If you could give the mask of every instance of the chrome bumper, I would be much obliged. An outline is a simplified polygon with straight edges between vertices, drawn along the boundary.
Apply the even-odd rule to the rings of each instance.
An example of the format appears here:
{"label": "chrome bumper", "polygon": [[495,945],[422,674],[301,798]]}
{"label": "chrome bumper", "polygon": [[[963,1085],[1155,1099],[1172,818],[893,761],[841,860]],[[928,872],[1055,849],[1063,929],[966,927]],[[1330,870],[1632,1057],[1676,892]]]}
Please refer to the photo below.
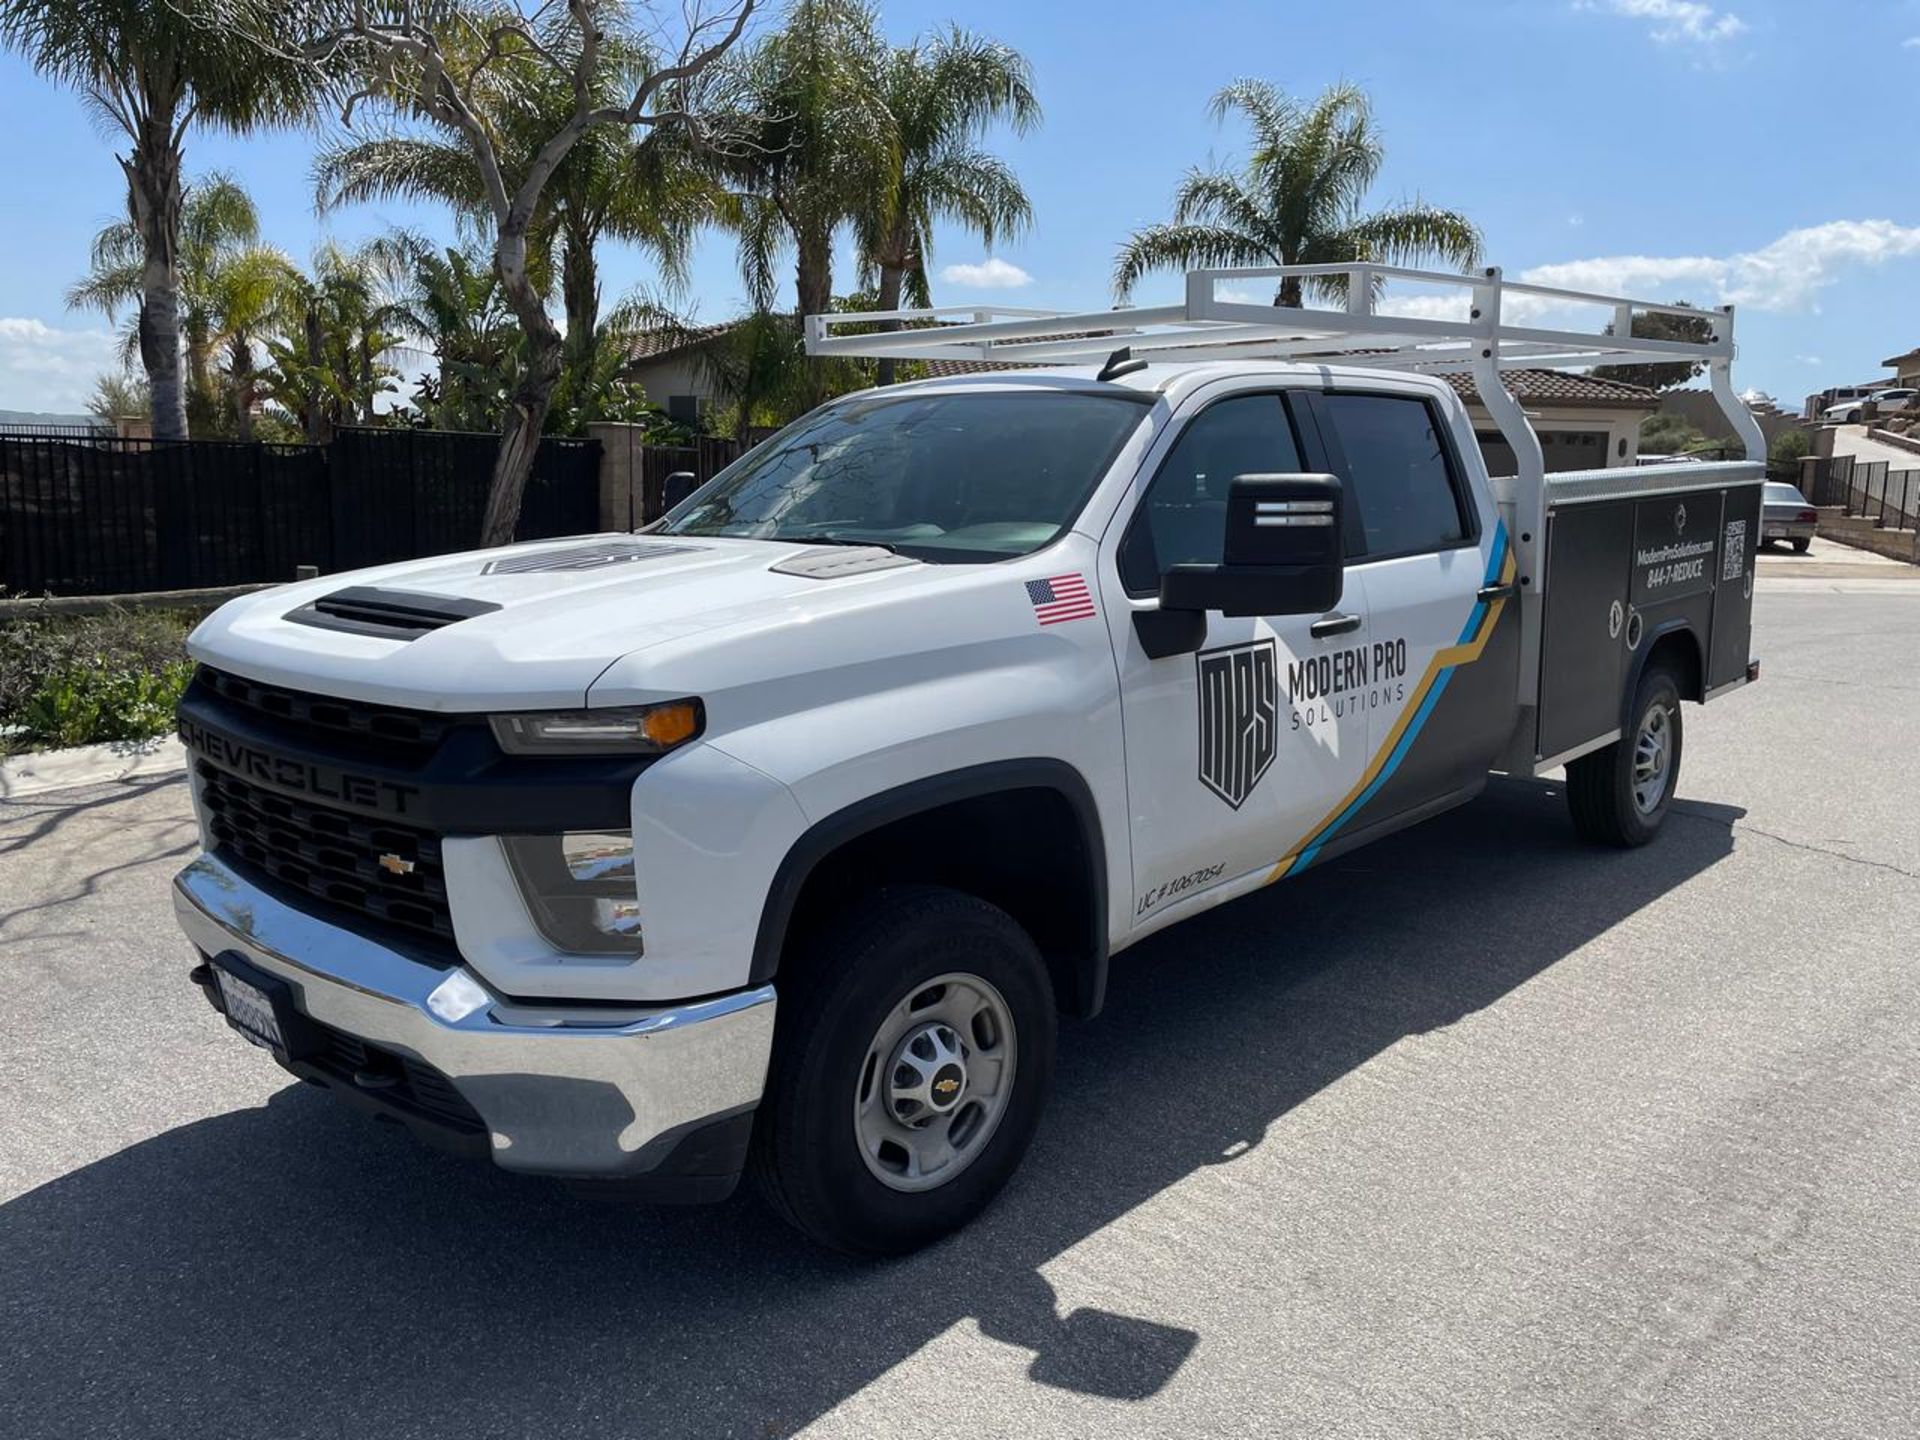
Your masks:
{"label": "chrome bumper", "polygon": [[201,856],[175,880],[175,909],[183,930],[206,957],[230,951],[289,983],[300,1009],[324,1025],[425,1062],[444,1074],[486,1123],[494,1162],[509,1170],[578,1177],[610,1178],[642,1175],[659,1163],[678,1138],[704,1121],[744,1111],[760,1099],[772,1043],[776,996],[771,985],[664,1009],[520,1004],[494,996],[466,966],[434,967],[288,906],[256,887],[214,856]]}

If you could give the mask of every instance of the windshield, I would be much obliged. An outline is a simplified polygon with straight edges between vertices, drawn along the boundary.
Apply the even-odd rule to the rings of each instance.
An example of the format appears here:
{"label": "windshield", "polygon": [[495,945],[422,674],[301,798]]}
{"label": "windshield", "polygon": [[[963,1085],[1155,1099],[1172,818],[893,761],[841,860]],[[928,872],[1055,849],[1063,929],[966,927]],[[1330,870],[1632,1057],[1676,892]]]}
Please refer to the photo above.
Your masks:
{"label": "windshield", "polygon": [[667,517],[662,533],[827,543],[880,543],[915,558],[943,562],[987,562],[1027,554],[1050,543],[1068,528],[1127,438],[1148,414],[1148,396],[1048,390],[939,392],[893,397],[869,394],[815,411],[741,458]]}
{"label": "windshield", "polygon": [[1783,503],[1806,504],[1805,498],[1797,488],[1790,484],[1779,482],[1767,482],[1764,486],[1763,496],[1765,503]]}

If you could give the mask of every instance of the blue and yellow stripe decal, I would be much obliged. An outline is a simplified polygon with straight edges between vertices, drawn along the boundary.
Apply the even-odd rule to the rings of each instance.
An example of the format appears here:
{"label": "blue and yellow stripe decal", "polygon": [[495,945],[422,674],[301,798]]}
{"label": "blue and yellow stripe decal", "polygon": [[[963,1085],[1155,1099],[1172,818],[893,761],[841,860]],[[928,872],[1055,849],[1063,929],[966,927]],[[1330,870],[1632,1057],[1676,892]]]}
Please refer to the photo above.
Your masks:
{"label": "blue and yellow stripe decal", "polygon": [[[1476,600],[1456,643],[1436,652],[1389,735],[1353,789],[1268,874],[1265,884],[1300,872],[1312,864],[1326,843],[1378,793],[1400,766],[1444,692],[1456,667],[1478,661],[1495,629],[1507,600],[1505,596],[1490,603]],[[1503,522],[1497,526],[1493,546],[1483,585],[1512,584],[1517,567]]]}

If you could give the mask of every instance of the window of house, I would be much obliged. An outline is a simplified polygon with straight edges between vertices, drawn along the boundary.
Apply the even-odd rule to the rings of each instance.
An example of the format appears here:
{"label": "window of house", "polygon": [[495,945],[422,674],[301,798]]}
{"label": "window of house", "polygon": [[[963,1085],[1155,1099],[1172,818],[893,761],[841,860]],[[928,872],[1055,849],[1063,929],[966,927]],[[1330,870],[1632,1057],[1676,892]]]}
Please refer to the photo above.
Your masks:
{"label": "window of house", "polygon": [[1469,523],[1453,474],[1451,459],[1432,406],[1417,397],[1330,393],[1321,400],[1346,456],[1346,479],[1363,531],[1365,556],[1377,558],[1426,551],[1462,544],[1470,537]]}
{"label": "window of house", "polygon": [[1245,474],[1299,473],[1304,468],[1282,397],[1270,393],[1232,397],[1212,404],[1189,422],[1158,470],[1122,544],[1118,563],[1125,588],[1135,595],[1155,592],[1164,569],[1180,563],[1219,564],[1223,558],[1228,492],[1233,478]]}

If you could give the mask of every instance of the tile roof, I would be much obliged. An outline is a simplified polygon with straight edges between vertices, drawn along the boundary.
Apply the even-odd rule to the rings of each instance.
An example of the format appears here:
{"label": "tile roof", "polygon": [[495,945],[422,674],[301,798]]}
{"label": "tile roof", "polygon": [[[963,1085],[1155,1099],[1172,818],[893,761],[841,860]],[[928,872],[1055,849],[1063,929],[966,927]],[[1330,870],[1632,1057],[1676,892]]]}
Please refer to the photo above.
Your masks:
{"label": "tile roof", "polygon": [[[1622,408],[1657,409],[1659,404],[1658,392],[1637,385],[1569,371],[1515,368],[1504,371],[1503,377],[1510,392],[1520,404],[1565,405]],[[1449,372],[1444,377],[1466,403],[1476,403],[1479,397],[1471,375]]]}
{"label": "tile roof", "polygon": [[700,326],[666,326],[642,330],[634,336],[628,348],[629,363],[653,360],[686,349],[695,348],[733,328],[739,322],[730,321]]}

